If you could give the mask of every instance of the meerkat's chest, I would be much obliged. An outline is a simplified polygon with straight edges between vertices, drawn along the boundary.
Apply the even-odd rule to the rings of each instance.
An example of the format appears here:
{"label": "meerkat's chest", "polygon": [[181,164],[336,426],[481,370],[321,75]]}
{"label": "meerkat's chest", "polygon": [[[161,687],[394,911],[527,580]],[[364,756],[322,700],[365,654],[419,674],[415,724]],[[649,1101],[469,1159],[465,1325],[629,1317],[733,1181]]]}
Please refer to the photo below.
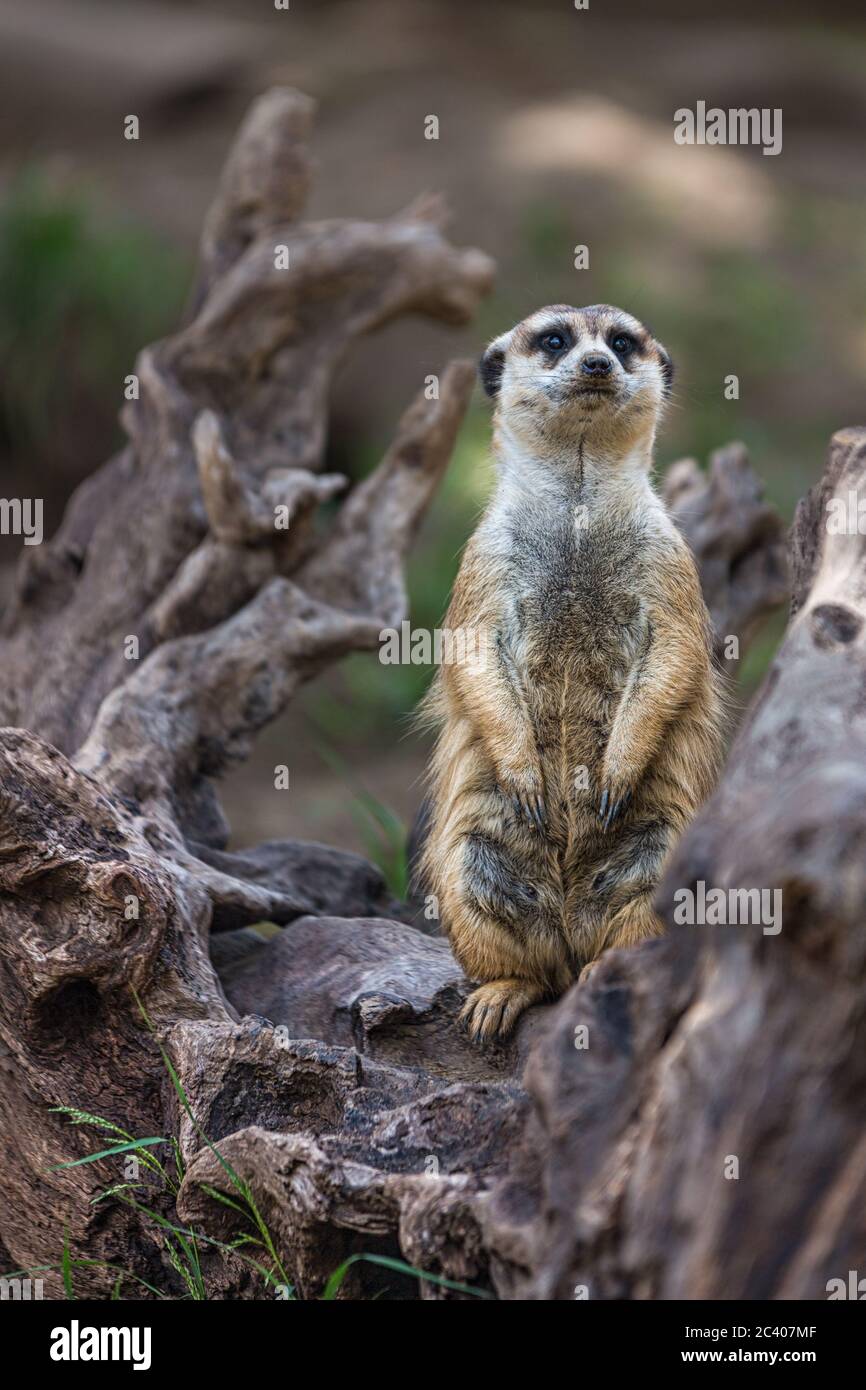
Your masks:
{"label": "meerkat's chest", "polygon": [[608,684],[627,673],[645,643],[649,623],[642,595],[644,559],[637,530],[627,525],[581,528],[560,523],[516,536],[506,587],[506,623],[508,642],[520,664],[532,678],[542,673],[548,680],[558,672],[579,673],[584,679]]}

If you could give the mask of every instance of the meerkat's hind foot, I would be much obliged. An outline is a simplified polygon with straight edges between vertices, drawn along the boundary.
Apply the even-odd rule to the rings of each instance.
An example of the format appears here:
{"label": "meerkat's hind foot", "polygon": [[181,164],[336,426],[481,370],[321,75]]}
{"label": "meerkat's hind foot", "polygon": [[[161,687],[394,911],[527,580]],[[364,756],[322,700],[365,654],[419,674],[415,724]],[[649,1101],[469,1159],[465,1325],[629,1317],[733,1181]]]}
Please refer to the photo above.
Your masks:
{"label": "meerkat's hind foot", "polygon": [[664,934],[664,924],[652,908],[654,889],[649,889],[637,894],[614,914],[608,926],[603,945],[604,950],[626,947],[631,947]]}
{"label": "meerkat's hind foot", "polygon": [[523,1012],[544,997],[546,991],[543,985],[526,979],[512,977],[494,980],[483,984],[469,995],[459,1016],[459,1021],[473,1041],[487,1041],[506,1038],[512,1031]]}
{"label": "meerkat's hind foot", "polygon": [[586,983],[605,953],[613,949],[630,948],[664,934],[664,925],[652,908],[653,889],[638,894],[617,911],[611,919],[601,948],[596,956],[584,964],[577,977],[579,983]]}

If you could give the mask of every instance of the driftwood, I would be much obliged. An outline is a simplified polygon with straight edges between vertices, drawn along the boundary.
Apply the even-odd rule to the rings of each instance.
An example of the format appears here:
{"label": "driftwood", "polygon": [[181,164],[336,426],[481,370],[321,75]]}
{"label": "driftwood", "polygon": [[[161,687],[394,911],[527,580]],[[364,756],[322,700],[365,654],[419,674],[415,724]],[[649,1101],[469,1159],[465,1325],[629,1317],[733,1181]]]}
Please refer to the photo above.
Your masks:
{"label": "driftwood", "polygon": [[[212,1195],[233,1190],[207,1136],[249,1185],[299,1294],[312,1298],[349,1253],[399,1255],[418,1267],[507,1297],[813,1296],[863,1258],[864,1154],[857,1113],[863,1007],[860,828],[866,807],[861,754],[863,571],[859,536],[831,537],[823,523],[832,490],[863,486],[866,433],[836,436],[823,485],[800,507],[793,533],[794,616],[783,649],[739,733],[720,787],[678,849],[658,899],[672,926],[666,939],[611,956],[557,1005],[530,1011],[509,1046],[471,1047],[453,1024],[467,987],[443,939],[418,930],[371,865],[338,849],[282,841],[233,853],[213,782],[308,678],[349,651],[370,647],[407,612],[402,561],[448,459],[473,382],[472,365],[454,362],[441,374],[439,398],[410,406],[381,465],[342,502],[329,529],[315,525],[316,508],[344,486],[321,471],[330,372],[353,339],[408,311],[464,323],[491,282],[490,261],[444,240],[439,204],[429,198],[387,223],[302,223],[310,103],[278,90],[255,105],[232,151],[203,236],[200,271],[185,326],[139,358],[140,399],[126,409],[129,446],[79,489],[54,540],[26,553],[0,633],[0,1030],[4,1060],[0,1115],[4,1186],[0,1234],[6,1268],[45,1267],[59,1260],[65,1228],[74,1255],[127,1268],[162,1289],[183,1293],[159,1226],[117,1199],[90,1205],[94,1192],[120,1180],[119,1160],[49,1171],[93,1146],[49,1107],[65,1104],[106,1117],[135,1135],[178,1135],[187,1173],[171,1217],[224,1240],[240,1233],[242,1217]],[[762,616],[786,597],[788,568],[782,530],[739,446],[717,454],[707,476],[687,461],[669,472],[667,499],[694,548],[719,639],[737,635],[741,655]],[[676,927],[673,895],[698,882],[783,889],[785,929]],[[204,1261],[212,1297],[266,1297],[250,1266],[212,1246]],[[341,1296],[417,1296],[417,1282],[356,1264]],[[106,1296],[116,1276],[98,1265],[76,1275],[78,1292]],[[187,1094],[194,1123],[170,1084],[156,1041],[162,1042]],[[267,942],[248,928],[263,919],[287,928]],[[275,269],[275,246],[289,247],[289,270]],[[62,1297],[59,1274],[45,1273],[47,1292]],[[425,1282],[423,1297],[461,1297]],[[287,531],[272,525],[278,507],[292,517]]]}

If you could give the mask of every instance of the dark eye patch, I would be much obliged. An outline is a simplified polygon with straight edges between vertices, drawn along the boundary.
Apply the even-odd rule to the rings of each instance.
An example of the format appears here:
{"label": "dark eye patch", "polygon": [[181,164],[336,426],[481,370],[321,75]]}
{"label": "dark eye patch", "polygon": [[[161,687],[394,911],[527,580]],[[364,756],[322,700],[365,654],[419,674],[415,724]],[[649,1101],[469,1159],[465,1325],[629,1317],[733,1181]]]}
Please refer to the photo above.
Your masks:
{"label": "dark eye patch", "polygon": [[609,338],[609,344],[613,351],[619,356],[626,356],[638,350],[639,346],[637,339],[630,333],[624,330],[617,330],[612,333]]}
{"label": "dark eye patch", "polygon": [[557,356],[569,350],[573,345],[573,337],[566,328],[549,328],[537,336],[535,342],[536,348],[551,356]]}

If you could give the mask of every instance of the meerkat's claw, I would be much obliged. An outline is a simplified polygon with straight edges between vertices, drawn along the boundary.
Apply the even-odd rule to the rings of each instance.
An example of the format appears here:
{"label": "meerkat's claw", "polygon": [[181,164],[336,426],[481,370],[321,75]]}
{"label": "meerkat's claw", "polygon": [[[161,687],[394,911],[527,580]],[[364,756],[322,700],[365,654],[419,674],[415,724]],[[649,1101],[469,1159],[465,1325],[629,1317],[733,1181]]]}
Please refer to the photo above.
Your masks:
{"label": "meerkat's claw", "polygon": [[469,995],[458,1018],[458,1022],[474,1042],[485,1042],[504,1039],[510,1034],[523,1012],[532,1004],[542,997],[543,988],[527,980],[505,978],[482,985]]}
{"label": "meerkat's claw", "polygon": [[494,1030],[495,1021],[492,1010],[486,1001],[488,996],[485,992],[485,987],[481,987],[468,997],[458,1017],[458,1024],[473,1042],[486,1040]]}
{"label": "meerkat's claw", "polygon": [[541,795],[528,795],[523,797],[516,793],[510,798],[516,816],[519,821],[523,821],[533,830],[543,831],[546,823],[546,810],[544,800]]}
{"label": "meerkat's claw", "polygon": [[603,793],[599,810],[599,817],[605,830],[609,828],[625,810],[631,801],[632,795],[630,789],[609,806],[611,794],[610,789],[606,788]]}
{"label": "meerkat's claw", "polygon": [[602,794],[598,814],[602,827],[606,832],[617,817],[622,803],[620,797],[613,801],[610,787],[605,787]]}

